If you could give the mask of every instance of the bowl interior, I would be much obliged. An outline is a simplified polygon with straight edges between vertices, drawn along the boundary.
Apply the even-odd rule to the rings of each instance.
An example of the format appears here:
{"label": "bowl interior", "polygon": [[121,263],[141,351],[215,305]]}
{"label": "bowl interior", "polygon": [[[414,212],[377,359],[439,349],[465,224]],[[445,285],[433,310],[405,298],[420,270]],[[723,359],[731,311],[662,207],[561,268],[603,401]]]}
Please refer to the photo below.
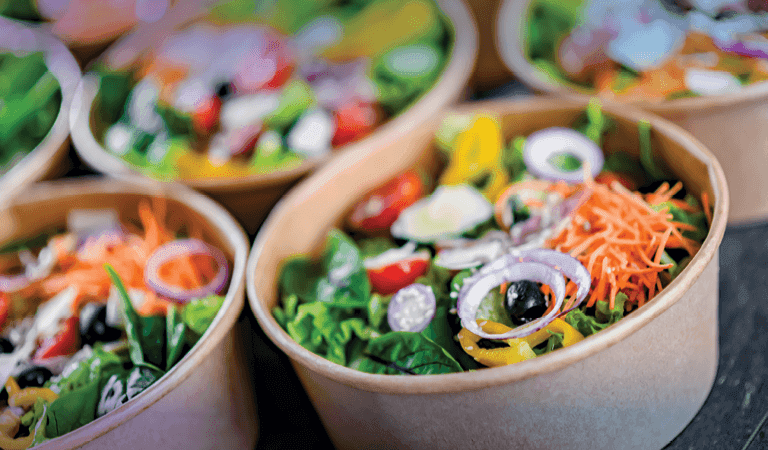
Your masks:
{"label": "bowl interior", "polygon": [[[395,143],[387,148],[369,155],[351,154],[331,166],[326,166],[299,186],[278,205],[257,236],[247,267],[249,301],[262,327],[266,332],[289,356],[303,365],[341,381],[374,390],[393,389],[398,392],[450,391],[468,387],[477,388],[485,383],[503,379],[507,382],[581,359],[632,333],[673,304],[684,291],[669,287],[652,301],[632,314],[635,320],[622,322],[578,344],[540,358],[509,366],[475,372],[391,380],[398,377],[366,374],[335,365],[300,347],[284,332],[271,315],[271,309],[278,303],[277,278],[283,260],[297,254],[319,254],[327,232],[333,227],[341,225],[346,213],[368,192],[405,170],[417,164],[433,163],[438,152],[428,139],[403,145]],[[603,109],[617,122],[613,136],[617,148],[635,148],[638,144],[637,121],[645,117],[651,122],[654,152],[686,186],[687,190],[695,195],[707,192],[715,207],[714,219],[706,241],[688,269],[670,285],[681,286],[692,281],[715,254],[724,231],[728,205],[727,189],[721,169],[713,156],[688,134],[658,117],[628,109],[610,106]],[[552,99],[537,99],[517,102],[503,101],[486,102],[460,108],[458,112],[491,112],[501,117],[505,140],[551,126],[569,126],[583,113],[586,103],[561,101]],[[452,383],[430,383],[435,377],[450,378]],[[438,121],[431,123],[434,131]]]}

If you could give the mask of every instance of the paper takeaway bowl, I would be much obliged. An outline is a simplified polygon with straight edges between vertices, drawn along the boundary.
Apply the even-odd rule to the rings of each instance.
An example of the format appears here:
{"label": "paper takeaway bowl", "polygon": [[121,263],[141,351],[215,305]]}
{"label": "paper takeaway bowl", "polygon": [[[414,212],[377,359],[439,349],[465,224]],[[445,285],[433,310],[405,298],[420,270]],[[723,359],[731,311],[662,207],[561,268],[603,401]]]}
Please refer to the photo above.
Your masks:
{"label": "paper takeaway bowl", "polygon": [[[718,250],[726,225],[728,198],[725,176],[714,156],[688,133],[656,116],[613,105],[604,109],[617,123],[617,136],[630,148],[639,148],[637,121],[645,117],[653,125],[655,155],[674,166],[674,173],[694,196],[706,191],[714,201],[714,219],[701,249],[681,275],[651,301],[612,326],[576,344],[538,358],[511,365],[461,373],[421,376],[370,375],[332,363],[298,345],[273,318],[271,311],[278,302],[277,282],[283,260],[297,254],[318,253],[330,228],[340,225],[349,211],[365,194],[410,167],[434,160],[437,150],[427,143],[394,142],[387,148],[349,153],[305,180],[277,205],[257,235],[246,269],[248,299],[258,321],[270,339],[288,356],[333,443],[339,448],[383,448],[648,449],[661,448],[678,434],[694,416],[707,397],[715,377],[718,358]],[[568,126],[582,114],[587,103],[539,98],[531,100],[479,103],[459,108],[459,112],[491,112],[501,117],[505,140],[551,126]]]}
{"label": "paper takeaway bowl", "polygon": [[[765,174],[768,167],[768,84],[764,82],[747,86],[737,93],[715,96],[708,96],[652,102],[636,102],[632,105],[655,113],[675,123],[688,131],[703,143],[720,161],[732,192],[739,193],[733,198],[728,219],[730,224],[744,224],[768,219],[768,178]],[[522,82],[537,91],[577,99],[585,98],[590,94],[577,92],[558,83],[531,65],[525,54],[526,30],[530,0],[505,0],[501,6],[498,17],[497,46],[504,61]]]}
{"label": "paper takeaway bowl", "polygon": [[491,89],[512,81],[514,77],[501,58],[495,43],[498,10],[501,4],[501,0],[467,0],[471,9],[478,27],[479,35],[479,48],[476,65],[469,84],[476,90],[482,91]]}
{"label": "paper takeaway bowl", "polygon": [[16,162],[12,168],[0,177],[0,206],[31,183],[44,179],[53,177],[61,173],[62,163],[69,149],[69,111],[76,87],[81,75],[80,68],[71,53],[61,42],[39,27],[0,17],[0,52],[9,51],[23,53],[44,51],[47,68],[60,84],[62,101],[56,118],[50,130],[42,140],[32,151]]}
{"label": "paper takeaway bowl", "polygon": [[[463,95],[475,61],[477,50],[477,31],[469,10],[463,0],[437,0],[439,5],[454,27],[455,33],[455,42],[446,66],[432,88],[410,107],[382,125],[368,137],[335,150],[331,155],[306,160],[291,169],[241,177],[180,180],[184,184],[208,194],[228,208],[241,222],[248,232],[255,232],[269,211],[283,194],[302,177],[341,152],[382,147],[396,140],[404,139],[411,135],[420,133],[429,119]],[[88,165],[100,172],[115,176],[136,172],[120,158],[106,150],[94,136],[94,102],[97,98],[99,80],[92,74],[86,74],[78,87],[77,98],[72,110],[72,134],[74,146],[81,157]],[[162,35],[158,26],[140,36],[141,28],[103,55],[103,62],[118,61],[123,64],[139,53],[141,49],[155,42]],[[177,24],[183,23],[183,19],[170,17],[163,19]],[[180,16],[189,14],[189,9],[171,11]]]}
{"label": "paper takeaway bowl", "polygon": [[52,228],[65,225],[69,210],[112,208],[118,211],[121,221],[138,221],[138,205],[140,200],[155,197],[167,198],[167,215],[169,228],[194,223],[202,230],[203,240],[220,249],[226,256],[232,269],[225,300],[216,318],[195,346],[167,373],[147,389],[115,410],[82,427],[35,447],[42,449],[139,449],[166,448],[170,449],[253,448],[257,435],[257,416],[247,368],[241,355],[244,351],[237,321],[244,304],[244,271],[248,249],[248,241],[242,229],[226,210],[208,198],[180,185],[152,183],[142,179],[118,180],[91,177],[75,181],[63,180],[33,185],[16,198],[10,208],[0,212],[1,227],[0,245],[21,238],[30,238]]}

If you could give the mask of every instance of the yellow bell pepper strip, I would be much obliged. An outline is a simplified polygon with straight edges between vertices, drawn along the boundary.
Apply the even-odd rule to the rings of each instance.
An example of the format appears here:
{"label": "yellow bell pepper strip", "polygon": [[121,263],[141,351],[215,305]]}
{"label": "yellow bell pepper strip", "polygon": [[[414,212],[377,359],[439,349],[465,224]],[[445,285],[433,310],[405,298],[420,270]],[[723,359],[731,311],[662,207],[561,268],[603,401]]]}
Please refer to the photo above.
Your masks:
{"label": "yellow bell pepper strip", "polygon": [[15,439],[6,435],[0,434],[0,448],[7,450],[24,450],[28,448],[32,445],[34,438],[34,433],[27,436]]}
{"label": "yellow bell pepper strip", "polygon": [[9,396],[8,403],[11,406],[15,406],[25,408],[31,407],[35,402],[37,398],[41,398],[48,403],[52,402],[58,398],[58,395],[48,388],[33,387],[29,387],[19,391],[13,395]]}
{"label": "yellow bell pepper strip", "polygon": [[[563,334],[563,348],[572,345],[584,339],[581,333],[561,319],[557,318],[545,328],[525,337],[503,340],[510,346],[506,348],[483,349],[476,344],[482,338],[463,328],[458,334],[460,344],[466,353],[473,357],[478,362],[489,367],[498,367],[512,364],[536,357],[533,348],[547,340],[554,333]],[[478,324],[485,332],[493,334],[502,334],[512,329],[499,323],[483,320],[478,320]]]}
{"label": "yellow bell pepper strip", "polygon": [[409,42],[427,34],[435,26],[439,19],[434,5],[429,0],[383,0],[368,5],[359,13],[350,19],[346,24],[343,38],[322,52],[322,56],[334,61],[341,61],[364,57],[375,57],[391,49]]}
{"label": "yellow bell pepper strip", "polygon": [[5,388],[9,397],[15,395],[20,389],[19,385],[13,377],[9,377],[5,384]]}
{"label": "yellow bell pepper strip", "polygon": [[456,185],[479,179],[485,176],[490,176],[489,182],[483,192],[484,196],[489,200],[494,203],[509,184],[508,174],[503,166],[503,140],[500,123],[493,117],[481,115],[476,118],[470,127],[457,136],[455,148],[448,166],[441,176],[440,184],[447,185]]}

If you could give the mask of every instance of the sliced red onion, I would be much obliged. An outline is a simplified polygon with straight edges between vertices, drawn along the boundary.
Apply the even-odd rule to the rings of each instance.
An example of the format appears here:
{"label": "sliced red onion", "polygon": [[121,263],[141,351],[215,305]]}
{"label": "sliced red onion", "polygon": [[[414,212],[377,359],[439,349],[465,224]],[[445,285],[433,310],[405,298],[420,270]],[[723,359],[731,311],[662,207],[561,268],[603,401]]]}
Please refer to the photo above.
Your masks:
{"label": "sliced red onion", "polygon": [[[565,296],[565,284],[562,273],[547,265],[535,262],[519,262],[519,259],[506,255],[485,266],[475,274],[465,279],[458,297],[457,307],[462,326],[476,335],[488,339],[506,339],[523,337],[533,333],[545,327],[558,315]],[[501,284],[524,280],[528,280],[542,283],[548,285],[553,292],[555,304],[548,313],[540,318],[501,334],[490,334],[483,331],[477,323],[477,311],[482,301],[491,290]]]}
{"label": "sliced red onion", "polygon": [[[570,218],[571,214],[583,204],[591,195],[591,190],[582,189],[564,199],[556,194],[547,195],[545,207],[533,210],[530,218],[511,226],[510,233],[513,245],[519,246],[533,242],[542,242],[556,233]],[[502,214],[502,222],[505,216],[511,217],[511,213],[506,210]]]}
{"label": "sliced red onion", "polygon": [[545,264],[561,272],[578,286],[575,306],[578,306],[586,297],[591,286],[591,275],[580,261],[568,254],[556,250],[548,249],[534,249],[522,252],[518,255],[513,255],[524,261],[536,262]]}
{"label": "sliced red onion", "polygon": [[491,230],[481,238],[476,240],[468,239],[457,239],[450,241],[437,242],[437,247],[449,247],[439,251],[435,259],[434,264],[451,270],[461,270],[474,267],[485,264],[498,258],[511,248],[511,241],[508,234],[499,230]]}
{"label": "sliced red onion", "polygon": [[419,283],[415,283],[399,290],[392,298],[389,304],[387,314],[388,324],[393,331],[401,331],[420,332],[428,326],[434,316],[436,309],[436,299],[431,287]]}
{"label": "sliced red onion", "polygon": [[604,164],[604,157],[601,149],[591,140],[581,133],[570,128],[556,127],[552,127],[532,133],[527,139],[523,151],[523,156],[527,169],[533,174],[540,178],[556,181],[562,180],[568,182],[577,183],[585,181],[582,169],[569,172],[565,172],[554,166],[549,160],[554,154],[565,153],[571,154],[578,158],[583,164],[588,163],[593,178],[599,174]]}
{"label": "sliced red onion", "polygon": [[[189,238],[172,241],[160,247],[152,254],[147,262],[144,273],[145,283],[157,293],[165,297],[183,302],[221,292],[225,286],[229,275],[228,265],[225,255],[218,249],[196,239]],[[172,286],[162,281],[158,275],[160,269],[162,265],[178,257],[191,255],[206,255],[215,259],[219,270],[207,285],[192,289],[185,289],[178,286]]]}
{"label": "sliced red onion", "polygon": [[31,282],[25,274],[19,274],[10,276],[0,275],[0,292],[8,293],[17,291],[22,289],[28,286]]}

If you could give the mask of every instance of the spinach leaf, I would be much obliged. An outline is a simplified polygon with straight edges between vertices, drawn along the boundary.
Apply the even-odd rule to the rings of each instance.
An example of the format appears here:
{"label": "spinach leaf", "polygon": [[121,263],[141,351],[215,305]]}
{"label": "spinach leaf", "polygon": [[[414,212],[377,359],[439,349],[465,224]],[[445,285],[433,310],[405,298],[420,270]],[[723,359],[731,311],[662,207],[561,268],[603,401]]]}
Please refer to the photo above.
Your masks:
{"label": "spinach leaf", "polygon": [[465,370],[477,369],[479,367],[473,358],[468,355],[460,346],[454,338],[454,333],[449,322],[448,309],[447,305],[437,306],[434,318],[427,327],[420,333],[430,339],[447,351]]}
{"label": "spinach leaf", "polygon": [[640,144],[640,162],[644,170],[654,181],[668,178],[663,170],[653,156],[652,148],[651,125],[648,121],[643,119],[638,122],[638,132]]}
{"label": "spinach leaf", "polygon": [[424,374],[435,374],[459,372],[463,370],[461,366],[447,351],[430,339],[420,333],[406,332],[392,332],[369,341],[366,351],[369,357],[361,363],[358,369],[367,373],[396,374],[406,373],[419,375]]}
{"label": "spinach leaf", "polygon": [[322,302],[314,302],[300,305],[295,318],[287,323],[286,330],[291,337],[299,344],[311,351],[322,356],[331,361],[346,366],[348,362],[347,355],[347,347],[355,337],[366,341],[379,335],[374,329],[367,325],[365,319],[353,316],[348,310],[331,307],[327,304]]}
{"label": "spinach leaf", "polygon": [[286,295],[283,295],[280,305],[273,308],[272,313],[279,325],[284,329],[286,328],[288,322],[292,321],[296,315],[299,302],[298,296],[294,294],[290,294]]}
{"label": "spinach leaf", "polygon": [[97,379],[90,381],[86,384],[63,394],[57,399],[49,405],[46,415],[47,422],[45,428],[45,435],[48,439],[60,436],[91,422],[95,419],[97,406],[99,401],[100,393],[99,386],[101,381]]}
{"label": "spinach leaf", "polygon": [[527,171],[527,169],[524,161],[523,152],[526,141],[526,137],[518,136],[512,140],[511,144],[503,150],[502,162],[508,173],[511,181],[516,182],[521,180]]}
{"label": "spinach leaf", "polygon": [[140,317],[134,308],[124,285],[119,276],[111,265],[106,264],[105,268],[108,273],[120,296],[123,307],[122,309],[125,321],[125,330],[128,338],[130,357],[134,364],[138,365],[145,362],[141,336],[141,324]]}
{"label": "spinach leaf", "polygon": [[280,281],[281,292],[285,294],[296,294],[303,303],[319,301],[335,307],[343,307],[366,308],[369,300],[371,288],[359,249],[352,240],[339,230],[334,229],[328,234],[325,251],[319,264],[302,257],[295,258],[287,262],[281,274]]}
{"label": "spinach leaf", "polygon": [[164,366],[166,349],[166,318],[163,316],[141,316],[139,329],[143,352],[143,363],[134,363],[138,366],[145,365],[154,369],[158,369]]}
{"label": "spinach leaf", "polygon": [[166,318],[167,355],[165,369],[167,371],[182,357],[185,344],[186,325],[182,320],[181,315],[175,307],[171,307],[168,311]]}
{"label": "spinach leaf", "polygon": [[60,395],[76,390],[86,385],[95,380],[97,381],[102,378],[102,373],[113,372],[122,368],[126,361],[111,352],[104,351],[98,344],[93,350],[93,354],[87,359],[80,362],[76,368],[75,368],[65,376],[53,377],[47,386]]}

